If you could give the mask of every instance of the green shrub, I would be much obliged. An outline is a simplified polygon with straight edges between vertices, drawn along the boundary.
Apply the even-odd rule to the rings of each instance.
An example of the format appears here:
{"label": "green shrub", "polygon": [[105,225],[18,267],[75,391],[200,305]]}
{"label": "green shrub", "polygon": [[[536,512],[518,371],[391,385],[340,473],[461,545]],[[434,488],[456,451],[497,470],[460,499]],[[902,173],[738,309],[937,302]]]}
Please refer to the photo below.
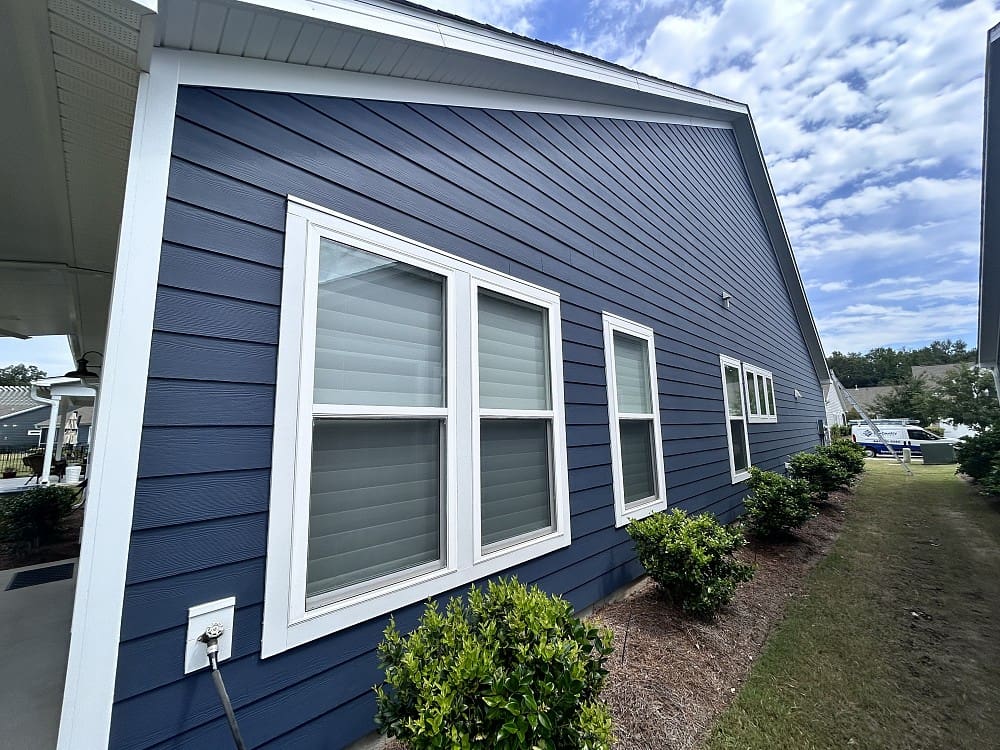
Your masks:
{"label": "green shrub", "polygon": [[552,750],[610,750],[612,738],[610,713],[597,699],[608,673],[604,666],[611,649],[612,632],[594,627],[575,618],[569,602],[513,580],[490,583],[485,591],[472,587],[465,602],[460,598],[452,598],[441,613],[435,601],[429,602],[416,629],[404,637],[390,621],[378,650],[386,681],[375,688],[377,704],[376,723],[383,735],[400,738],[411,750],[491,748],[498,750],[545,748]]}
{"label": "green shrub", "polygon": [[981,491],[983,494],[1000,496],[1000,456],[994,462],[991,471],[980,482]]}
{"label": "green shrub", "polygon": [[707,617],[731,600],[738,584],[752,579],[753,567],[734,560],[733,553],[745,544],[742,528],[722,526],[713,516],[706,514],[693,517],[677,509],[667,513],[657,513],[629,524],[627,529],[635,544],[638,558],[650,576],[671,600],[688,613]]}
{"label": "green shrub", "polygon": [[850,425],[837,424],[830,425],[831,438],[835,441],[842,440],[848,440],[849,442],[852,432]]}
{"label": "green shrub", "polygon": [[824,502],[830,493],[848,486],[852,478],[851,474],[832,458],[817,453],[803,452],[793,455],[790,460],[788,473],[791,478],[803,480],[808,483],[815,502]]}
{"label": "green shrub", "polygon": [[809,485],[804,480],[790,479],[774,472],[765,471],[751,466],[750,491],[744,502],[746,512],[744,518],[750,529],[761,537],[773,537],[801,526],[815,515]]}
{"label": "green shrub", "polygon": [[963,438],[962,442],[957,446],[958,472],[967,475],[975,481],[980,482],[988,477],[994,469],[994,464],[1000,461],[1000,426],[995,426],[988,430],[985,430],[976,436]]}
{"label": "green shrub", "polygon": [[864,472],[866,466],[864,449],[857,444],[849,441],[838,441],[826,446],[817,447],[816,453],[833,460],[853,479]]}
{"label": "green shrub", "polygon": [[17,494],[0,496],[0,535],[5,541],[16,542],[29,542],[34,546],[48,542],[56,538],[62,529],[64,521],[71,512],[75,494],[71,488],[55,486],[39,486]]}

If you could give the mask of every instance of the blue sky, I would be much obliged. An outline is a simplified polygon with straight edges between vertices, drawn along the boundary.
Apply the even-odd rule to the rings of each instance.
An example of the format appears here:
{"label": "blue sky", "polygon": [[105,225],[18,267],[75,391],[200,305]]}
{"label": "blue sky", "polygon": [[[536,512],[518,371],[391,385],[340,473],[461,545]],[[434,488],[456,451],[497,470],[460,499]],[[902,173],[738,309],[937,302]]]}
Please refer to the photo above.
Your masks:
{"label": "blue sky", "polygon": [[939,338],[962,338],[972,345],[976,340],[984,59],[987,29],[1000,20],[1000,4],[991,1],[923,3],[906,0],[708,0],[437,0],[429,5],[601,57],[656,76],[750,104],[779,202],[826,351],[863,351],[882,345],[917,347]]}
{"label": "blue sky", "polygon": [[[976,335],[983,78],[986,30],[1000,20],[1000,4],[991,0],[924,2],[908,0],[591,0],[422,0],[428,5],[584,52],[673,81],[750,104],[779,202],[826,351],[864,351],[882,345],[917,347],[939,338],[961,338],[973,345]],[[64,338],[46,338],[24,342],[0,338],[0,365],[21,361],[36,363],[51,373],[69,370],[72,364]]]}

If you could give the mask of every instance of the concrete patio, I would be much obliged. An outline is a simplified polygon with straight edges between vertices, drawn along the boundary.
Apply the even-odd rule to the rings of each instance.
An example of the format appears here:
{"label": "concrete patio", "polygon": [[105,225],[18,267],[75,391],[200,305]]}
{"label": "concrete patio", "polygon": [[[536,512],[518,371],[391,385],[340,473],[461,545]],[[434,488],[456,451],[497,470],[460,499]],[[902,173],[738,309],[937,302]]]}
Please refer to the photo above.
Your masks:
{"label": "concrete patio", "polygon": [[[15,569],[0,571],[0,641],[3,645],[3,657],[0,661],[0,739],[2,746],[24,750],[52,750],[56,745],[69,643],[77,559],[72,559]],[[73,563],[73,575],[68,579],[36,584],[8,591],[7,587],[17,573],[68,564]]]}

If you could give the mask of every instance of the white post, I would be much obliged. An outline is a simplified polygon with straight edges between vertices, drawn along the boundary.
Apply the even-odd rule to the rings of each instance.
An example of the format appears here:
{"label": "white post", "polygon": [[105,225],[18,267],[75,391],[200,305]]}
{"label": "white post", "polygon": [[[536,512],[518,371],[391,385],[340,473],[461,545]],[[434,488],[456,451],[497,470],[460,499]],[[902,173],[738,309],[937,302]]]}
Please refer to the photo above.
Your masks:
{"label": "white post", "polygon": [[46,438],[46,446],[41,475],[39,482],[44,485],[48,485],[51,471],[55,439],[55,435],[56,425],[60,409],[61,401],[61,396],[54,396],[51,403],[49,421],[49,427]]}

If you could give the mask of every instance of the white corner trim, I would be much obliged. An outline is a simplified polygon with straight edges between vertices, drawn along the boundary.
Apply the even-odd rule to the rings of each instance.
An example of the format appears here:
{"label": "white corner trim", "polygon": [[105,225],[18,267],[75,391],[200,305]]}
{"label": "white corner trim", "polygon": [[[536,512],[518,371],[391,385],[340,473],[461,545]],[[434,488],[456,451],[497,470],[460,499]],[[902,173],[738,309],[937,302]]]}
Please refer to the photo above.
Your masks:
{"label": "white corner trim", "polygon": [[150,72],[140,74],[120,235],[116,260],[98,408],[94,423],[87,503],[72,620],[72,628],[57,750],[107,747],[109,739],[140,442],[145,399],[176,98],[177,61],[160,59],[154,54]]}
{"label": "white corner trim", "polygon": [[[666,487],[656,359],[655,334],[652,328],[608,312],[602,312],[609,421],[615,518],[617,527],[621,528],[633,520],[638,520],[667,508],[667,492]],[[654,469],[657,495],[641,504],[627,507],[625,501],[623,468],[619,427],[620,416],[617,400],[617,377],[614,353],[614,334],[617,331],[647,342],[647,359],[652,407],[651,419],[654,432]]]}
{"label": "white corner trim", "polygon": [[711,119],[581,101],[493,90],[482,88],[347,71],[303,65],[198,52],[160,49],[159,54],[177,58],[180,67],[179,80],[180,85],[204,86],[324,96],[530,112],[600,117],[728,129],[732,128],[731,121]]}

